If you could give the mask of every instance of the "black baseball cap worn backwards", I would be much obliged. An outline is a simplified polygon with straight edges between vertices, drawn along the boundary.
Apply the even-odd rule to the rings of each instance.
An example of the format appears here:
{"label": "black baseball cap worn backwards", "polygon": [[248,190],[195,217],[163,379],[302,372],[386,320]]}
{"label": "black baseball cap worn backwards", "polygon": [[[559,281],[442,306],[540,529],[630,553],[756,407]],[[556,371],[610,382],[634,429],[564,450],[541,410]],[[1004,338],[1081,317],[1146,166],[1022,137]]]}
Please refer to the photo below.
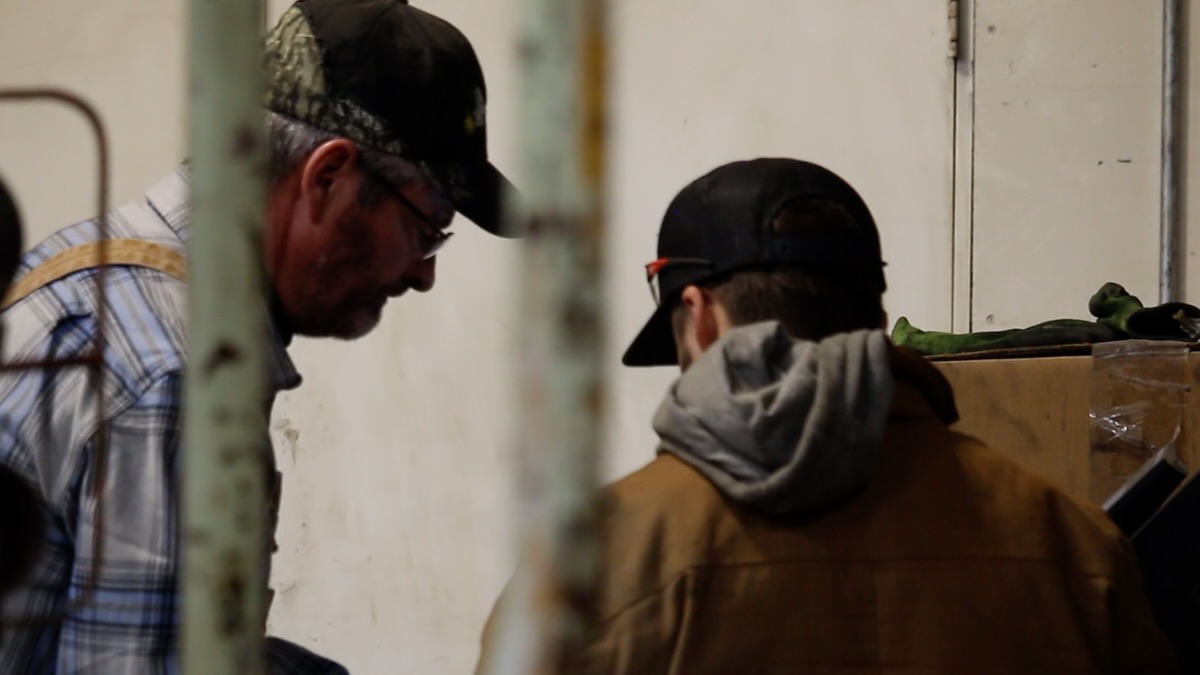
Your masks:
{"label": "black baseball cap worn backwards", "polygon": [[[862,268],[864,274],[878,274],[882,283],[882,260],[879,236],[871,213],[857,192],[846,181],[824,167],[797,159],[764,158],[725,164],[689,184],[671,201],[660,227],[657,259],[645,267],[657,309],[626,351],[622,362],[628,366],[677,365],[677,353],[670,318],[676,301],[685,287],[743,269],[787,264]],[[775,235],[772,225],[780,210],[795,199],[822,198],[838,204],[849,213],[856,227],[818,234]]]}
{"label": "black baseball cap worn backwards", "polygon": [[407,4],[405,0],[298,0],[284,14],[266,38],[267,104],[268,109],[372,148],[418,162],[458,211],[487,231],[500,234],[501,200],[516,190],[488,159],[486,137],[486,89],[480,64],[468,39],[450,23]]}

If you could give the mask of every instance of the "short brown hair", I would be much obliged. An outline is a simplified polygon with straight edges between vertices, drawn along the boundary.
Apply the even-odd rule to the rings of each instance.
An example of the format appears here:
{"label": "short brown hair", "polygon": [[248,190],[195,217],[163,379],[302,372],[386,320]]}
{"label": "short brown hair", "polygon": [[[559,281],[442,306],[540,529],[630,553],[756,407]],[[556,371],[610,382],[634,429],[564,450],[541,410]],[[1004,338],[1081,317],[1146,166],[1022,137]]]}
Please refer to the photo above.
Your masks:
{"label": "short brown hair", "polygon": [[[777,264],[740,270],[698,284],[710,291],[725,309],[734,326],[772,320],[779,321],[791,336],[799,339],[818,340],[836,333],[878,328],[884,315],[882,295],[886,288],[882,268],[876,260],[862,266]],[[773,232],[782,235],[818,234],[834,229],[856,229],[860,227],[845,208],[829,199],[801,198],[790,202],[780,209],[772,223]],[[677,344],[686,324],[686,312],[682,304],[674,310],[672,320]]]}

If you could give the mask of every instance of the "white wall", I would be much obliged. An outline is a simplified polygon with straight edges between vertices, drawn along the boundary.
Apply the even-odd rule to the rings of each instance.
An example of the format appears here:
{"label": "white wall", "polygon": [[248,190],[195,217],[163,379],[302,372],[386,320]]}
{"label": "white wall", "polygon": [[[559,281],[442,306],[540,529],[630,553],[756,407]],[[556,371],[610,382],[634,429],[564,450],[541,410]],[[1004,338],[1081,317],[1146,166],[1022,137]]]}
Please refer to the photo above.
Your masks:
{"label": "white wall", "polygon": [[[435,293],[411,296],[392,306],[377,333],[355,344],[299,341],[293,351],[307,382],[300,391],[280,399],[273,424],[285,485],[272,629],[344,660],[355,673],[462,673],[473,664],[479,627],[509,568],[510,478],[506,461],[512,434],[510,393],[516,245],[489,238],[463,222],[442,260]],[[619,354],[651,309],[640,266],[653,257],[656,227],[667,202],[685,183],[723,161],[768,154],[793,155],[826,163],[859,187],[881,224],[891,286],[887,301],[892,316],[907,315],[920,327],[951,327],[953,142],[952,75],[946,51],[945,0],[763,0],[735,3],[712,0],[614,0],[611,290],[612,435],[607,474],[618,476],[652,456],[649,416],[671,375],[668,369],[633,371],[616,366]],[[115,203],[131,199],[183,156],[183,0],[45,0],[6,4],[0,28],[0,84],[51,83],[82,92],[99,106],[113,137]],[[90,213],[92,151],[81,124],[64,112],[40,106],[0,107],[0,173],[15,187],[33,240]],[[514,21],[517,0],[428,0],[420,5],[457,23],[476,45],[489,81],[492,153],[500,167],[515,166]],[[1107,19],[1083,10],[1075,18],[1082,24]],[[287,4],[271,0],[272,18]],[[1015,122],[1010,132],[1020,139],[1025,129]],[[1157,189],[1144,179],[1136,190]]]}
{"label": "white wall", "polygon": [[974,7],[974,67],[968,70],[974,88],[971,166],[973,209],[969,223],[972,233],[972,329],[981,330],[1022,327],[1054,318],[1089,318],[1087,299],[1107,281],[1119,282],[1149,305],[1158,302],[1162,3],[1133,3],[1122,0],[976,0]]}
{"label": "white wall", "polygon": [[[117,205],[141,193],[148,184],[165,173],[182,154],[184,129],[182,76],[185,4],[179,1],[126,0],[99,3],[80,0],[49,0],[27,3],[4,0],[0,14],[0,84],[7,86],[51,85],[80,93],[100,110],[113,147],[113,201]],[[28,243],[66,224],[93,215],[95,202],[95,147],[81,117],[61,106],[40,103],[0,104],[0,171],[19,199]]]}
{"label": "white wall", "polygon": [[1185,22],[1188,48],[1184,52],[1182,78],[1187,84],[1183,91],[1182,114],[1183,140],[1185,148],[1181,159],[1182,165],[1181,179],[1183,190],[1180,196],[1180,218],[1185,227],[1185,247],[1187,251],[1184,290],[1184,300],[1200,304],[1200,50],[1192,47],[1200,37],[1200,9],[1191,8],[1193,3],[1183,2],[1182,18]]}

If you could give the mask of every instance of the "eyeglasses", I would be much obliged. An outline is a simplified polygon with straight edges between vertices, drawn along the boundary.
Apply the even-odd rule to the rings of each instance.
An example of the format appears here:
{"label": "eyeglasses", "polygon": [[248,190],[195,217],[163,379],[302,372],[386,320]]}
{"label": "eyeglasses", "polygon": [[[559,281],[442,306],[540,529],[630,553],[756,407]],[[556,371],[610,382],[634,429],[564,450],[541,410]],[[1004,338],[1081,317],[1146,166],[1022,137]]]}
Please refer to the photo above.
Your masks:
{"label": "eyeglasses", "polygon": [[365,162],[359,161],[365,172],[383,185],[388,192],[402,203],[416,218],[420,224],[418,235],[422,259],[427,260],[437,255],[440,250],[454,233],[438,226],[433,222],[433,218],[421,210],[384,176]]}
{"label": "eyeglasses", "polygon": [[646,275],[652,298],[656,305],[661,305],[663,301],[660,284],[660,274],[666,269],[672,267],[705,267],[710,268],[714,265],[708,259],[692,258],[660,258],[645,265]]}

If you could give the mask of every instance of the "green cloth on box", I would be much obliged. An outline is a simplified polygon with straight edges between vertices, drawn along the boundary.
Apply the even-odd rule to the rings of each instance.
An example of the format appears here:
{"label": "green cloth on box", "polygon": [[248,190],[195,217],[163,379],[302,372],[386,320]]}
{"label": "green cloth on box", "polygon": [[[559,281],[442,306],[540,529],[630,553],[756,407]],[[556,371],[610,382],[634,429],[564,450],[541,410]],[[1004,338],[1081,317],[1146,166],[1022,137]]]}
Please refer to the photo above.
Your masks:
{"label": "green cloth on box", "polygon": [[901,317],[893,328],[892,339],[895,344],[907,347],[926,355],[937,355],[1102,342],[1130,339],[1170,340],[1191,342],[1200,337],[1200,309],[1189,304],[1174,302],[1148,308],[1118,284],[1107,283],[1089,300],[1089,311],[1097,320],[1062,319],[1047,321],[1027,328],[962,334],[921,330],[911,325],[905,317]]}

